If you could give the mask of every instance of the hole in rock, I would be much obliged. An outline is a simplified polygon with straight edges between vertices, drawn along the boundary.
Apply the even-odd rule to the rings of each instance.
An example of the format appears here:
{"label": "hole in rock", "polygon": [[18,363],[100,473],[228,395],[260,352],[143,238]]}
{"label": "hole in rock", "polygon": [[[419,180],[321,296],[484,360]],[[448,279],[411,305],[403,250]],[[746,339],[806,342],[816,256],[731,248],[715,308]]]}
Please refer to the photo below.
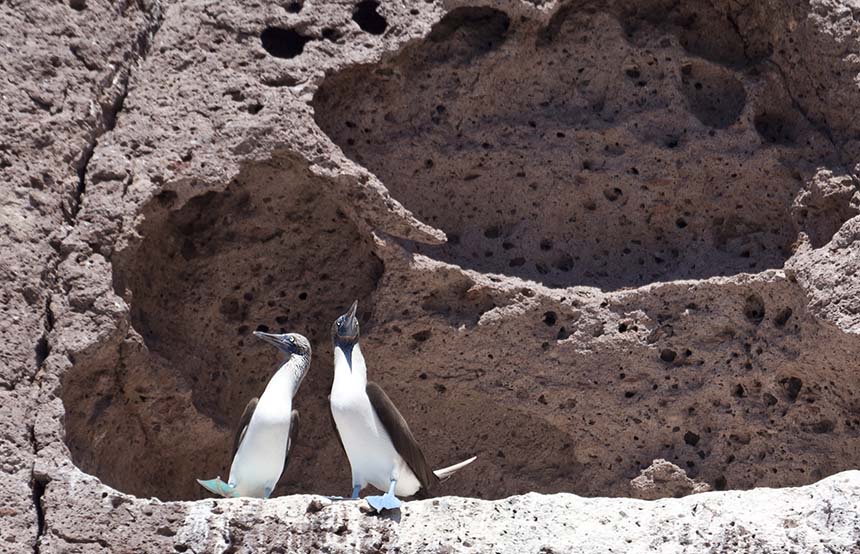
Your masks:
{"label": "hole in rock", "polygon": [[340,31],[334,28],[324,28],[321,33],[323,39],[335,42],[341,38],[341,34]]}
{"label": "hole in rock", "polygon": [[760,295],[756,294],[752,294],[745,299],[744,312],[747,319],[751,322],[758,324],[765,318],[765,307],[764,302]]}
{"label": "hole in rock", "polygon": [[778,327],[783,327],[788,321],[791,317],[793,312],[791,308],[785,308],[780,311],[774,320],[775,325]]}
{"label": "hole in rock", "polygon": [[746,92],[740,80],[734,76],[732,71],[716,65],[702,61],[688,63],[682,66],[681,76],[682,89],[690,110],[701,123],[709,127],[720,129],[727,128],[738,120],[746,104]]}
{"label": "hole in rock", "polygon": [[754,123],[756,129],[763,139],[768,143],[783,144],[793,144],[797,139],[797,132],[791,120],[778,114],[763,111],[763,112],[755,116]]}
{"label": "hole in rock", "polygon": [[[324,192],[325,186],[301,164],[285,158],[245,167],[223,192],[209,192],[168,208],[156,199],[145,209],[139,243],[114,255],[114,286],[130,303],[132,328],[128,336],[79,359],[63,385],[68,444],[75,464],[117,489],[143,497],[156,496],[162,499],[192,499],[207,496],[193,479],[229,475],[233,429],[250,397],[259,396],[281,357],[275,349],[251,335],[253,329],[300,332],[309,338],[314,348],[312,366],[293,405],[302,413],[302,434],[294,455],[302,462],[291,463],[278,492],[338,491],[348,479],[327,459],[338,456],[328,421],[327,397],[331,384],[330,324],[358,298],[362,315],[373,310],[372,294],[383,268],[367,240]],[[321,461],[332,466],[324,478],[317,469]]]}
{"label": "hole in rock", "polygon": [[261,34],[261,42],[264,49],[273,56],[280,58],[292,58],[300,55],[303,51],[305,45],[310,39],[291,29],[285,29],[274,27],[267,27]]}
{"label": "hole in rock", "polygon": [[[803,225],[792,220],[792,203],[816,167],[835,165],[836,153],[824,136],[796,117],[781,80],[765,62],[750,71],[735,31],[714,37],[728,22],[703,8],[678,7],[664,22],[648,15],[562,9],[546,29],[489,7],[455,8],[435,25],[425,40],[414,43],[374,65],[357,65],[325,79],[313,101],[317,122],[349,157],[378,175],[394,197],[424,221],[445,231],[452,241],[439,247],[407,243],[408,247],[432,257],[483,272],[517,276],[553,286],[590,285],[611,290],[659,281],[749,273],[783,266]],[[778,119],[752,115],[776,107],[787,114]],[[791,119],[791,141],[783,140],[786,120]],[[667,39],[667,31],[685,40]],[[762,132],[768,147],[760,148]]]}
{"label": "hole in rock", "polygon": [[384,33],[387,27],[387,22],[385,18],[378,13],[379,2],[372,0],[365,0],[357,4],[353,12],[352,18],[359,26],[364,31],[376,35],[380,35]]}

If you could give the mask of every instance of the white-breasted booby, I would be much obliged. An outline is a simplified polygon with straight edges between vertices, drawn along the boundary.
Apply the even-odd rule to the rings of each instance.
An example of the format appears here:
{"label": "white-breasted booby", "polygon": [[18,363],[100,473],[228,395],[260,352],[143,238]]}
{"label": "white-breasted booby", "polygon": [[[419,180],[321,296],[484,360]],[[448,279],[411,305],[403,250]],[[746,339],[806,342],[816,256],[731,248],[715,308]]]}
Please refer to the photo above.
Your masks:
{"label": "white-breasted booby", "polygon": [[400,502],[396,496],[428,496],[433,486],[446,479],[462,468],[474,461],[475,457],[443,469],[431,470],[408,425],[394,404],[378,384],[367,381],[367,369],[359,344],[359,325],[356,316],[357,300],[347,313],[339,317],[333,324],[332,331],[335,375],[330,397],[330,405],[336,431],[351,465],[353,489],[351,499],[357,499],[362,488],[369,484],[386,493],[381,496],[370,496],[365,499],[376,511],[399,508]]}
{"label": "white-breasted booby", "polygon": [[199,484],[214,494],[229,497],[251,497],[268,498],[287,466],[289,452],[297,437],[299,420],[299,412],[292,409],[292,400],[309,368],[311,359],[311,345],[303,335],[293,333],[273,334],[255,331],[255,336],[275,346],[287,356],[269,381],[262,395],[251,399],[244,410],[234,437],[233,457],[228,484],[218,478],[207,480],[197,480]]}

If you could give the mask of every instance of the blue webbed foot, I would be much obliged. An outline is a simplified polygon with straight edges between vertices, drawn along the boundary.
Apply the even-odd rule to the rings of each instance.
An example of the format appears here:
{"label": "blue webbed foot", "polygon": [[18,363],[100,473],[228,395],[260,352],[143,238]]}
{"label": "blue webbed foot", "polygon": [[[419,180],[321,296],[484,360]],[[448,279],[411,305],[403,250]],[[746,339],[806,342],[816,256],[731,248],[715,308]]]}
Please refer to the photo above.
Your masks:
{"label": "blue webbed foot", "polygon": [[206,489],[212,493],[224,497],[231,498],[237,496],[235,492],[235,486],[221,481],[220,476],[213,479],[205,480],[197,479],[197,482]]}
{"label": "blue webbed foot", "polygon": [[381,496],[369,496],[365,498],[369,505],[378,512],[382,512],[384,510],[390,510],[399,509],[401,505],[401,501],[395,496],[394,491],[396,487],[396,480],[392,479],[390,485],[388,492]]}
{"label": "blue webbed foot", "polygon": [[369,505],[378,512],[385,510],[392,510],[399,509],[401,505],[401,502],[395,495],[386,493],[386,494],[379,496],[369,496],[365,498]]}

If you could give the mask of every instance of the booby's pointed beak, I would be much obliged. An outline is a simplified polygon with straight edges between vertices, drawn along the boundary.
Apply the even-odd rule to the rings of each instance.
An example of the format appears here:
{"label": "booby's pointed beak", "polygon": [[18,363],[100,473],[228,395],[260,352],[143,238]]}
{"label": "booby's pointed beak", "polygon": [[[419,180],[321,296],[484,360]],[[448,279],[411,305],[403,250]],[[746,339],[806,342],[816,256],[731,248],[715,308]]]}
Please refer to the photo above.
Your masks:
{"label": "booby's pointed beak", "polygon": [[274,346],[285,353],[292,353],[292,347],[287,339],[288,335],[271,334],[260,331],[254,331],[253,334],[258,338]]}
{"label": "booby's pointed beak", "polygon": [[353,339],[357,338],[359,330],[359,324],[355,314],[356,314],[358,303],[357,299],[351,306],[348,312],[343,315],[343,325],[338,328],[338,334],[341,338],[348,339]]}

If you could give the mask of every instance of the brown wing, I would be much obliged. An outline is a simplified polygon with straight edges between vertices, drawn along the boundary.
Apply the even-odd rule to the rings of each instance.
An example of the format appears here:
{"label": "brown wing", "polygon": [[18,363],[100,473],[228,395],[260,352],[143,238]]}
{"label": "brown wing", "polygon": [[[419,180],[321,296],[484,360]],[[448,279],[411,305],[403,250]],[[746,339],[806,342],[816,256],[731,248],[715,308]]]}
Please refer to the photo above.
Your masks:
{"label": "brown wing", "polygon": [[291,415],[289,437],[285,454],[285,461],[282,473],[286,472],[290,457],[290,452],[293,448],[295,446],[298,434],[299,420],[299,412],[296,410],[292,410]]}
{"label": "brown wing", "polygon": [[428,465],[420,448],[406,422],[395,405],[382,389],[375,382],[368,382],[366,386],[366,392],[373,408],[389,435],[397,452],[402,457],[418,479],[424,492],[428,492],[439,480]]}
{"label": "brown wing", "polygon": [[247,404],[240,419],[240,421],[235,433],[232,454],[233,459],[237,452],[257,405],[259,399],[255,396]]}

